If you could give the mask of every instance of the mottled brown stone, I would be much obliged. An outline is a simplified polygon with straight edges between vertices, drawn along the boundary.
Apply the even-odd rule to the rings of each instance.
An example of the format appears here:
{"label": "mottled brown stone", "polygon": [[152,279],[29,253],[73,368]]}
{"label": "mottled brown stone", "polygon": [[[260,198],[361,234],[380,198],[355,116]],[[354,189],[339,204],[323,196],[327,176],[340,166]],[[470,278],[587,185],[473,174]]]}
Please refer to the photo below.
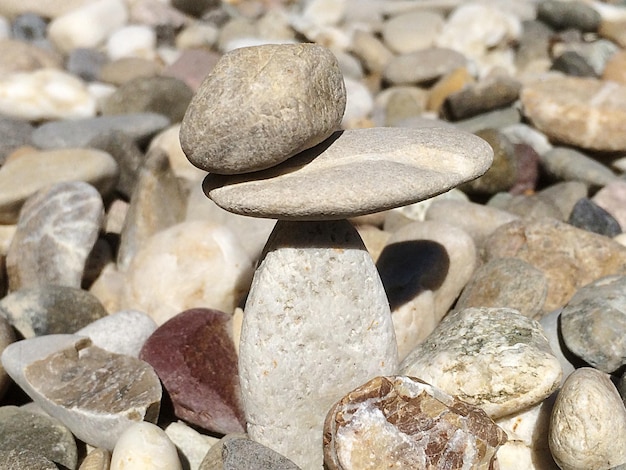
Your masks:
{"label": "mottled brown stone", "polygon": [[349,393],[331,408],[326,418],[324,430],[324,449],[325,463],[330,470],[360,470],[386,468],[416,468],[429,470],[470,468],[475,469],[490,469],[494,463],[497,449],[507,441],[506,434],[481,409],[463,402],[416,378],[401,376],[390,377],[377,377]]}

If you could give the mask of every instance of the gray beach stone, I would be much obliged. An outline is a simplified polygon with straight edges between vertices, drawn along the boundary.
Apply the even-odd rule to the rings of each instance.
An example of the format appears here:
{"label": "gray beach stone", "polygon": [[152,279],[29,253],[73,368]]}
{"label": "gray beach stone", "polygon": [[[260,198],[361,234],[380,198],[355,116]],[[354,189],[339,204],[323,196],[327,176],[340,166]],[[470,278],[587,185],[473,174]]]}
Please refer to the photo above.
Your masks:
{"label": "gray beach stone", "polygon": [[128,356],[109,353],[91,344],[90,339],[76,335],[49,335],[16,342],[2,352],[2,364],[13,379],[45,412],[62,422],[79,439],[95,447],[113,449],[118,438],[132,424],[142,420],[154,422],[158,417],[162,390],[158,377],[150,366],[144,362]]}
{"label": "gray beach stone", "polygon": [[607,373],[612,373],[626,363],[626,293],[626,276],[607,276],[584,286],[578,290],[563,309],[561,316],[561,328],[564,342],[569,350],[595,368]]}
{"label": "gray beach stone", "polygon": [[617,220],[611,214],[588,198],[581,198],[574,206],[567,222],[573,226],[612,238],[623,232]]}
{"label": "gray beach stone", "polygon": [[35,452],[24,449],[15,449],[8,451],[0,451],[0,470],[58,470],[59,467],[52,461],[40,455]]}
{"label": "gray beach stone", "polygon": [[113,131],[122,131],[135,141],[142,141],[154,135],[167,127],[170,123],[169,119],[161,114],[147,112],[145,113],[135,113],[119,115],[56,121],[45,123],[40,126],[33,132],[32,137],[33,144],[42,149],[50,149],[80,147],[87,147],[92,140],[102,134],[106,134]]}
{"label": "gray beach stone", "polygon": [[561,385],[574,370],[581,364],[565,346],[563,341],[561,323],[561,315],[562,309],[557,309],[544,315],[539,321],[547,338],[554,356],[558,359],[562,369],[562,374]]}
{"label": "gray beach stone", "polygon": [[56,184],[40,191],[28,199],[22,208],[15,233],[7,254],[6,265],[9,283],[9,289],[13,291],[48,284],[54,284],[80,288],[88,257],[95,244],[104,219],[104,206],[101,196],[93,186],[79,181],[71,181]]}
{"label": "gray beach stone", "polygon": [[213,445],[206,454],[199,465],[198,470],[223,470],[223,464],[222,451],[224,446],[229,440],[246,439],[250,438],[244,433],[230,433],[221,438],[218,442]]}
{"label": "gray beach stone", "polygon": [[430,82],[454,70],[467,64],[467,60],[465,56],[459,52],[451,49],[432,47],[426,49],[399,55],[390,60],[383,73],[384,78],[394,85],[405,85],[420,84]]}
{"label": "gray beach stone", "polygon": [[557,397],[552,413],[549,434],[549,446],[555,460],[562,470],[610,469],[626,463],[626,448],[623,444],[626,440],[626,410],[617,390],[607,375],[593,368],[581,368],[573,372],[564,383]]}
{"label": "gray beach stone", "polygon": [[29,450],[69,469],[75,469],[77,465],[78,454],[75,440],[69,429],[55,419],[44,414],[30,411],[13,406],[1,406],[0,411],[0,451],[23,450]]}
{"label": "gray beach stone", "polygon": [[537,18],[554,28],[560,30],[571,28],[577,29],[586,32],[592,32],[597,31],[601,20],[600,14],[592,6],[580,1],[545,0],[537,3]]}
{"label": "gray beach stone", "polygon": [[107,316],[107,312],[97,298],[85,290],[64,286],[48,285],[35,288],[17,290],[0,300],[0,314],[7,319],[24,338],[29,338],[51,334],[72,333],[96,320]]}
{"label": "gray beach stone", "polygon": [[388,47],[398,54],[410,53],[419,50],[433,46],[434,42],[444,23],[444,18],[442,14],[436,11],[422,10],[424,11],[417,10],[413,11],[409,11],[391,17],[383,23],[381,33],[384,41]]}
{"label": "gray beach stone", "polygon": [[517,195],[502,192],[495,195],[489,200],[487,204],[517,215],[523,218],[542,218],[547,217],[562,221],[565,220],[562,216],[560,208],[550,199],[541,194]]}
{"label": "gray beach stone", "polygon": [[454,125],[459,129],[469,132],[476,132],[481,130],[490,128],[499,129],[520,123],[521,119],[520,110],[516,107],[507,107],[505,108],[486,112],[470,118],[454,122]]}
{"label": "gray beach stone", "polygon": [[302,151],[320,143],[339,127],[346,104],[346,94],[342,75],[335,57],[327,48],[314,44],[282,44],[237,49],[224,55],[202,84],[189,106],[181,126],[180,139],[184,151],[191,162],[198,167],[210,172],[232,174],[261,170],[273,166]]}
{"label": "gray beach stone", "polygon": [[0,116],[0,165],[2,165],[9,154],[18,147],[31,144],[32,139],[32,134],[35,128],[28,122],[15,119],[5,116]]}
{"label": "gray beach stone", "polygon": [[299,467],[290,460],[280,454],[265,446],[249,439],[245,438],[231,439],[224,442],[222,450],[223,470],[239,470],[245,468],[253,468],[259,470],[299,470]]}
{"label": "gray beach stone", "polygon": [[441,193],[484,173],[492,163],[493,151],[485,141],[473,135],[452,129],[438,128],[411,129],[407,128],[372,128],[349,130],[335,133],[331,138],[316,147],[306,151],[273,168],[252,174],[227,176],[211,174],[204,181],[204,192],[219,205],[229,211],[250,216],[297,220],[339,219],[376,212],[413,203]]}
{"label": "gray beach stone", "polygon": [[540,163],[545,172],[551,177],[560,181],[580,181],[593,188],[601,187],[619,179],[609,168],[588,156],[574,149],[563,147],[555,147],[550,150],[540,155]]}
{"label": "gray beach stone", "polygon": [[480,407],[493,419],[517,412],[542,401],[558,388],[561,378],[561,368],[551,349],[539,323],[520,314],[517,310],[505,308],[469,308],[449,314],[426,340],[412,351],[400,366],[400,374],[421,378],[429,383],[466,402]]}
{"label": "gray beach stone", "polygon": [[252,439],[275,450],[303,468],[316,468],[322,465],[322,432],[325,415],[332,404],[354,388],[375,376],[395,373],[397,362],[396,342],[387,298],[374,264],[356,231],[346,220],[318,222],[278,222],[265,248],[265,255],[256,271],[246,304],[239,350],[239,371],[248,433]]}
{"label": "gray beach stone", "polygon": [[[20,209],[27,199],[41,189],[56,183],[67,181],[84,181],[95,187],[101,194],[106,195],[112,190],[116,183],[119,172],[117,164],[113,158],[105,152],[91,149],[64,149],[27,153],[11,160],[0,167],[0,224],[14,224],[18,221]],[[46,171],[32,171],[36,169],[45,167]]]}
{"label": "gray beach stone", "polygon": [[565,221],[568,219],[577,201],[588,196],[588,188],[585,183],[578,181],[564,181],[548,186],[537,193],[543,197],[547,198],[555,204],[559,208],[561,215],[557,220]]}
{"label": "gray beach stone", "polygon": [[521,85],[517,80],[504,76],[481,81],[476,84],[471,84],[465,87],[461,90],[448,96],[444,104],[446,114],[454,120],[466,119],[495,109],[503,108],[510,105],[518,98],[521,87]]}

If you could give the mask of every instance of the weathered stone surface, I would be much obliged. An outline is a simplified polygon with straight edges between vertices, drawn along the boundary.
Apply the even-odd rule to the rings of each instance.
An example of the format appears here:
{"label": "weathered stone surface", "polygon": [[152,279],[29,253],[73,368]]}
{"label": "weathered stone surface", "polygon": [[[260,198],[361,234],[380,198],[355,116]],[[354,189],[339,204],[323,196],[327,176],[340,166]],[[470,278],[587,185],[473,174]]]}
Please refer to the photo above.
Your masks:
{"label": "weathered stone surface", "polygon": [[506,76],[485,80],[475,85],[470,85],[448,97],[445,104],[446,113],[451,116],[453,120],[466,119],[491,110],[505,107],[511,104],[518,98],[521,87],[520,83],[516,80]]}
{"label": "weathered stone surface", "polygon": [[33,143],[38,147],[44,149],[86,147],[93,139],[99,135],[114,131],[122,131],[134,140],[140,141],[155,134],[169,125],[169,119],[163,115],[152,113],[137,113],[113,116],[101,116],[90,118],[48,122],[38,127],[32,134]]}
{"label": "weathered stone surface", "polygon": [[155,149],[147,155],[145,163],[139,170],[136,183],[131,198],[131,203],[125,218],[120,237],[120,244],[117,257],[117,264],[121,271],[127,270],[138,250],[145,245],[148,239],[153,235],[184,220],[186,203],[184,191],[180,183],[172,171],[167,154],[159,149]]}
{"label": "weathered stone surface", "polygon": [[601,20],[600,14],[592,6],[580,1],[574,1],[570,2],[558,0],[547,0],[537,4],[537,18],[542,21],[559,30],[570,28],[574,28],[587,32],[592,32],[597,31]]}
{"label": "weathered stone surface", "polygon": [[231,336],[231,315],[215,310],[197,308],[182,312],[161,325],[148,339],[141,350],[140,358],[152,365],[172,400],[176,416],[188,422],[213,432],[223,434],[245,431],[245,422],[243,412],[237,364],[238,357]]}
{"label": "weathered stone surface", "polygon": [[495,231],[485,244],[486,260],[498,258],[516,257],[528,263],[543,272],[548,281],[548,291],[543,310],[549,312],[565,305],[578,288],[604,276],[614,274],[626,274],[626,249],[618,243],[606,237],[579,229],[565,223],[546,218],[542,219],[511,222]]}
{"label": "weathered stone surface", "polygon": [[413,84],[418,84],[432,81],[454,70],[467,64],[467,60],[464,55],[452,49],[433,47],[396,56],[389,61],[383,72],[384,78],[394,85]]}
{"label": "weathered stone surface", "polygon": [[444,192],[463,182],[477,177],[485,172],[491,164],[493,155],[491,147],[483,140],[473,135],[453,129],[433,128],[414,129],[402,128],[370,128],[341,131],[317,146],[304,152],[273,168],[252,174],[227,176],[211,174],[204,180],[204,189],[208,196],[226,210],[250,216],[298,220],[338,219],[376,212],[413,203]]}
{"label": "weathered stone surface", "polygon": [[[27,153],[8,161],[0,169],[0,224],[12,224],[17,222],[20,210],[26,199],[41,189],[53,184],[65,181],[84,181],[92,185],[102,194],[107,194],[115,185],[118,175],[118,167],[114,159],[107,153],[91,149],[65,149]],[[33,172],[33,169],[42,169],[46,170]]]}
{"label": "weathered stone surface", "polygon": [[471,276],[477,264],[477,253],[475,245],[471,237],[461,229],[444,223],[433,221],[423,221],[404,225],[390,236],[377,261],[376,265],[389,300],[398,348],[398,354],[400,361],[410,353],[412,349],[429,335],[447,312]]}
{"label": "weathered stone surface", "polygon": [[181,421],[173,421],[164,428],[165,433],[174,444],[176,446],[181,463],[184,469],[194,470],[198,470],[201,463],[208,452],[220,440],[216,437],[210,436],[199,432],[194,428]]}
{"label": "weathered stone surface", "polygon": [[611,214],[588,198],[581,198],[574,206],[567,222],[573,226],[609,237],[614,237],[623,232],[620,225]]}
{"label": "weathered stone surface", "polygon": [[228,313],[232,312],[248,289],[252,275],[252,262],[230,230],[207,221],[191,221],[175,225],[154,235],[146,241],[134,258],[128,270],[121,301],[121,308],[134,309],[148,313],[160,325],[180,312],[198,306],[220,310]]}
{"label": "weathered stone surface", "polygon": [[93,248],[104,220],[104,206],[101,196],[93,186],[79,181],[71,181],[59,183],[37,193],[27,200],[22,208],[15,233],[7,254],[6,265],[9,283],[9,287],[11,291],[51,284],[80,288],[88,256]]}
{"label": "weathered stone surface", "polygon": [[182,470],[182,466],[175,446],[162,429],[149,422],[136,422],[128,427],[119,437],[112,454],[110,470],[123,470],[135,468],[148,468],[156,470]]}
{"label": "weathered stone surface", "polygon": [[16,330],[25,338],[52,334],[73,333],[90,323],[106,316],[107,312],[96,297],[81,289],[64,286],[47,285],[36,288],[18,290],[0,300],[0,314],[7,319]]}
{"label": "weathered stone surface", "polygon": [[58,470],[58,466],[53,462],[46,458],[34,452],[27,450],[19,450],[15,449],[10,451],[0,451],[0,458],[2,462],[2,470]]}
{"label": "weathered stone surface", "polygon": [[76,331],[77,335],[89,337],[94,345],[113,353],[119,354],[123,354],[134,357],[138,357],[141,349],[145,342],[156,329],[157,325],[151,317],[145,313],[133,310],[123,310],[106,316],[95,321]]}
{"label": "weathered stone surface", "polygon": [[256,271],[246,305],[240,344],[239,370],[248,432],[252,439],[281,453],[303,468],[319,467],[322,463],[321,441],[324,416],[332,404],[348,391],[374,376],[395,373],[397,362],[396,342],[387,298],[374,264],[353,227],[347,221],[315,222],[306,223],[278,221],[265,249],[265,255]]}
{"label": "weathered stone surface", "polygon": [[591,368],[581,368],[572,373],[562,386],[552,412],[549,435],[549,444],[553,457],[562,470],[579,470],[595,468],[612,468],[626,463],[626,448],[623,444],[626,440],[626,409],[614,385],[606,374]]}
{"label": "weathered stone surface", "polygon": [[547,134],[552,140],[566,144],[594,150],[613,151],[626,149],[626,86],[614,82],[597,80],[592,78],[566,77],[552,77],[548,79],[534,82],[524,86],[520,95],[524,114],[539,130]]}
{"label": "weathered stone surface", "polygon": [[626,363],[626,276],[607,276],[584,286],[578,290],[563,309],[561,316],[561,329],[564,342],[569,350],[595,368],[607,373],[612,373]]}
{"label": "weathered stone surface", "polygon": [[13,379],[42,409],[68,427],[77,438],[93,446],[112,449],[120,436],[129,426],[141,420],[156,421],[159,413],[161,394],[161,387],[158,377],[151,367],[143,361],[123,355],[112,354],[92,345],[88,338],[75,335],[48,335],[17,342],[5,349],[2,355],[2,364]]}
{"label": "weathered stone surface", "polygon": [[299,470],[299,467],[282,455],[263,445],[246,438],[241,438],[237,439],[231,439],[224,442],[222,449],[223,470],[237,470],[245,468],[252,468],[260,470]]}
{"label": "weathered stone surface", "polygon": [[74,469],[77,465],[77,448],[75,440],[70,431],[57,420],[44,414],[31,412],[14,406],[2,406],[0,410],[0,451],[23,450],[29,450],[69,469]]}
{"label": "weathered stone surface", "polygon": [[335,57],[328,49],[316,44],[280,44],[236,49],[224,55],[202,84],[191,102],[182,123],[180,135],[183,149],[193,164],[210,172],[232,174],[261,170],[273,166],[302,151],[320,143],[339,127],[345,108],[346,96],[342,75]]}
{"label": "weathered stone surface", "polygon": [[550,395],[560,385],[561,369],[558,361],[554,356],[538,322],[523,316],[516,310],[505,308],[470,308],[450,313],[427,339],[412,351],[400,366],[400,372],[405,375],[419,377],[466,402],[480,407],[493,419],[511,414],[538,403]]}
{"label": "weathered stone surface", "polygon": [[325,463],[329,470],[361,470],[387,468],[453,469],[470,468],[478,470],[492,468],[498,448],[506,442],[506,433],[501,429],[479,408],[468,404],[417,378],[398,376],[388,377],[377,377],[350,392],[331,408],[327,415],[324,428],[324,451]]}
{"label": "weathered stone surface", "polygon": [[87,454],[87,455],[83,460],[78,470],[110,470],[111,451],[100,448],[96,448]]}
{"label": "weathered stone surface", "polygon": [[211,447],[204,457],[198,469],[199,470],[223,470],[223,463],[222,452],[224,444],[230,440],[239,439],[247,439],[248,435],[244,433],[232,433],[226,435]]}
{"label": "weathered stone surface", "polygon": [[538,320],[543,314],[543,308],[548,288],[547,279],[542,272],[529,264],[517,258],[502,258],[492,260],[482,265],[476,270],[464,289],[455,305],[456,310],[460,310],[471,307],[492,307],[511,308],[517,310],[524,316]]}

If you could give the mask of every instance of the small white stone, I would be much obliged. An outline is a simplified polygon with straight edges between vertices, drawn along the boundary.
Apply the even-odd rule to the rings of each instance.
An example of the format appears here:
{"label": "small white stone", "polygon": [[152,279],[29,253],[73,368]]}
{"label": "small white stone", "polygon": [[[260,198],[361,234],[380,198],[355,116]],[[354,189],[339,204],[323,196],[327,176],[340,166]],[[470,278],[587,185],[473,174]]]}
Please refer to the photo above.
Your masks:
{"label": "small white stone", "polygon": [[110,60],[115,60],[130,57],[135,57],[152,60],[156,57],[156,33],[154,29],[145,25],[130,25],[119,29],[110,35],[106,44],[106,51]]}
{"label": "small white stone", "polygon": [[342,121],[342,126],[349,126],[351,122],[368,117],[374,106],[374,101],[371,93],[364,84],[359,81],[348,77],[344,77],[344,80],[346,92],[346,105]]}
{"label": "small white stone", "polygon": [[174,444],[179,451],[187,460],[189,464],[189,470],[197,470],[205,456],[211,447],[219,441],[218,438],[205,435],[200,433],[181,421],[177,421],[170,424],[164,429],[165,433]]}
{"label": "small white stone", "polygon": [[183,29],[177,36],[175,42],[177,48],[182,49],[200,47],[211,47],[215,45],[219,36],[219,29],[213,25],[198,21]]}
{"label": "small white stone", "polygon": [[129,18],[126,4],[123,0],[96,0],[57,18],[50,23],[48,30],[48,37],[59,49],[66,53],[77,48],[92,48],[101,44],[108,35],[125,24]]}
{"label": "small white stone", "polygon": [[142,312],[131,310],[124,310],[100,319],[78,330],[75,334],[89,337],[95,345],[110,352],[137,357],[144,343],[151,334],[156,330],[157,326],[155,322],[146,314]]}
{"label": "small white stone", "polygon": [[562,470],[610,469],[626,463],[626,409],[620,395],[607,374],[585,366],[573,372],[564,383],[557,397],[551,417],[549,436],[549,444],[553,457]]}
{"label": "small white stone", "polygon": [[305,18],[313,24],[321,26],[325,26],[338,25],[345,15],[346,0],[310,0],[306,2],[302,15]]}
{"label": "small white stone", "polygon": [[183,470],[176,448],[165,432],[156,425],[146,422],[138,422],[127,429],[119,438],[112,454],[110,470]]}
{"label": "small white stone", "polygon": [[96,101],[91,95],[82,81],[74,76],[56,69],[41,69],[30,73],[16,73],[0,78],[0,113],[19,119],[36,120],[69,119],[75,118],[92,117],[96,115]]}

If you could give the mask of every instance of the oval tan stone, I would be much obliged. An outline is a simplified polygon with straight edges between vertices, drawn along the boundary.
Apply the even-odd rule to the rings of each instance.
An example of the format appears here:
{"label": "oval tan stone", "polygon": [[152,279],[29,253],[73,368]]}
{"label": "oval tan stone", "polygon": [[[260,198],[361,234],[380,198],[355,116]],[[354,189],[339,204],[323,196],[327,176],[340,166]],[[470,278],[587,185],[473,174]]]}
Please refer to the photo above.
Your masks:
{"label": "oval tan stone", "polygon": [[532,83],[523,88],[520,96],[524,112],[536,128],[545,133],[551,140],[583,148],[601,151],[617,151],[626,149],[626,86],[615,82],[598,80],[593,78],[567,77],[553,77],[549,79]]}
{"label": "oval tan stone", "polygon": [[264,169],[277,164],[296,154],[321,142],[340,126],[346,103],[346,93],[342,75],[336,58],[331,51],[317,44],[275,44],[236,49],[224,55],[201,85],[189,106],[181,125],[180,136],[181,145],[189,160],[200,169],[222,174],[236,174]]}
{"label": "oval tan stone", "polygon": [[474,179],[486,172],[492,163],[493,151],[485,141],[474,135],[453,129],[439,128],[371,128],[349,130],[338,132],[316,147],[303,152],[275,167],[251,174],[230,176],[208,175],[204,182],[205,193],[222,208],[243,215],[291,220],[323,220],[347,218],[411,204],[444,192],[463,182]]}

